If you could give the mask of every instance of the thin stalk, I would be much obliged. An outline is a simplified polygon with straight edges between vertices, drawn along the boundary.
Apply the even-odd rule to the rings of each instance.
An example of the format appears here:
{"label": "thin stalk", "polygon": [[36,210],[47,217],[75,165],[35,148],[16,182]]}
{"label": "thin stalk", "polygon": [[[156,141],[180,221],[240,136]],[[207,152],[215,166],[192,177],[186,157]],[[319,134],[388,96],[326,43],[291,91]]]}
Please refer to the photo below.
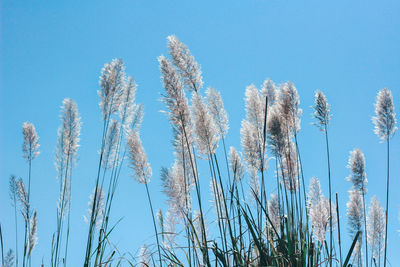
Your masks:
{"label": "thin stalk", "polygon": [[368,249],[367,230],[366,213],[365,197],[364,188],[364,183],[363,181],[362,190],[363,205],[364,217],[364,222],[365,238],[365,244],[366,260],[366,266],[368,267]]}
{"label": "thin stalk", "polygon": [[153,221],[153,224],[155,232],[157,244],[158,251],[159,257],[160,266],[162,266],[161,255],[160,249],[159,240],[157,229],[156,223],[153,210],[152,204],[149,192],[147,183],[145,183],[146,191],[150,207]]}
{"label": "thin stalk", "polygon": [[331,267],[332,267],[332,249],[333,245],[332,229],[332,214],[331,195],[331,182],[330,163],[329,145],[328,138],[328,133],[326,123],[325,126],[325,131],[326,149],[327,153],[328,169],[329,188],[329,212],[330,234],[330,253],[329,257],[330,259],[329,263]]}
{"label": "thin stalk", "polygon": [[388,217],[388,212],[389,206],[388,208],[389,194],[389,154],[389,133],[387,136],[387,181],[386,190],[386,201],[385,224],[385,238],[384,257],[384,267],[386,267],[387,248],[387,235]]}
{"label": "thin stalk", "polygon": [[340,262],[340,266],[343,266],[342,261],[342,256],[341,239],[340,224],[339,207],[338,199],[338,195],[336,192],[336,207],[337,215],[338,231],[338,240],[339,246]]}

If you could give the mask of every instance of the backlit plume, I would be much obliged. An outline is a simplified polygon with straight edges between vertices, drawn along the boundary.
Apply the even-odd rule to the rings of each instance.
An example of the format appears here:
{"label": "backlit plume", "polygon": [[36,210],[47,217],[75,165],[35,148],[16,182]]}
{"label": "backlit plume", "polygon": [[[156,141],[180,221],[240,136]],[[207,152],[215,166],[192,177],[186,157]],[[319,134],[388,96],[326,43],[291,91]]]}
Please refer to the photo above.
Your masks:
{"label": "backlit plume", "polygon": [[227,133],[229,128],[228,121],[228,116],[225,110],[223,102],[221,97],[220,92],[215,89],[210,87],[206,91],[206,97],[207,107],[208,109],[211,113],[218,130],[218,134],[223,138],[225,137]]}
{"label": "backlit plume", "polygon": [[131,167],[134,169],[135,173],[134,177],[136,181],[143,184],[147,184],[149,182],[152,175],[152,170],[149,163],[147,161],[147,156],[144,149],[138,133],[131,131],[129,135],[127,140],[129,148],[131,164]]}
{"label": "backlit plume", "polygon": [[169,53],[172,57],[173,63],[178,69],[183,78],[184,82],[187,87],[189,91],[193,91],[198,92],[203,85],[201,69],[199,65],[195,60],[189,50],[184,43],[180,42],[176,36],[172,35],[167,37],[168,43]]}
{"label": "backlit plume", "polygon": [[115,59],[111,62],[105,64],[101,72],[100,81],[100,85],[101,89],[97,92],[100,98],[99,106],[103,114],[104,121],[117,111],[121,102],[121,98],[123,90],[125,83],[125,67],[123,61],[120,59]]}
{"label": "backlit plume", "polygon": [[378,92],[375,106],[375,110],[376,116],[374,116],[372,120],[375,125],[374,131],[377,136],[383,140],[393,136],[397,129],[396,125],[396,121],[394,107],[392,94],[390,90],[385,88]]}
{"label": "backlit plume", "polygon": [[315,95],[315,105],[313,106],[314,110],[314,112],[313,116],[317,119],[317,123],[315,123],[321,131],[325,131],[328,126],[330,118],[330,105],[329,105],[325,96],[320,90],[317,90],[316,94]]}
{"label": "backlit plume", "polygon": [[39,138],[36,132],[35,128],[33,124],[28,122],[25,122],[22,127],[23,131],[24,142],[23,145],[23,155],[27,162],[31,161],[39,155],[39,141],[38,143]]}

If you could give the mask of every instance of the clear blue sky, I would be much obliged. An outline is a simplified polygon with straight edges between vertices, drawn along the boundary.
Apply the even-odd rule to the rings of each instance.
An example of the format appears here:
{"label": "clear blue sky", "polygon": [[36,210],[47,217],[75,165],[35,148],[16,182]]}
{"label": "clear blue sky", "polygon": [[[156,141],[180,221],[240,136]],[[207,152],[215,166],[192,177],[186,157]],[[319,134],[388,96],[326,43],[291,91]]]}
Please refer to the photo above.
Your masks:
{"label": "clear blue sky", "polygon": [[[42,260],[48,266],[51,237],[56,228],[56,201],[58,197],[58,186],[53,161],[59,123],[59,111],[63,98],[69,97],[77,101],[83,123],[78,163],[73,173],[72,196],[72,230],[70,242],[70,267],[82,264],[87,231],[87,226],[83,219],[94,183],[101,135],[101,117],[98,105],[98,78],[103,64],[117,57],[125,59],[128,74],[135,77],[139,86],[136,100],[145,105],[145,115],[141,134],[153,171],[150,187],[155,207],[166,208],[160,186],[159,169],[172,164],[171,133],[166,116],[159,112],[164,106],[158,101],[162,90],[157,60],[158,55],[166,54],[166,36],[175,34],[188,45],[202,67],[205,84],[221,90],[230,119],[230,130],[226,142],[240,149],[240,122],[244,116],[243,101],[245,87],[252,83],[258,86],[268,77],[279,83],[289,80],[294,82],[300,93],[303,115],[300,145],[307,182],[314,174],[321,179],[324,192],[328,193],[326,163],[323,135],[312,124],[311,113],[314,91],[319,88],[324,91],[331,105],[332,115],[330,134],[332,160],[333,192],[339,192],[341,216],[344,222],[350,182],[345,181],[349,151],[358,146],[365,152],[368,183],[368,201],[375,193],[384,203],[385,183],[385,147],[373,133],[372,118],[376,93],[385,86],[392,90],[398,112],[400,113],[400,1],[391,0],[376,1],[356,0],[322,1],[318,0],[176,1],[29,1],[5,0],[1,2],[0,161],[0,219],[6,248],[14,247],[13,209],[9,203],[8,192],[9,175],[13,174],[26,178],[27,166],[22,157],[22,122],[27,121],[34,123],[40,137],[41,153],[34,161],[31,202],[38,211],[38,229],[39,243],[33,254],[33,262],[36,267]],[[153,242],[153,231],[144,189],[131,178],[129,168],[122,172],[112,215],[114,220],[124,217],[112,237],[122,252],[130,252],[135,255],[141,244]],[[393,267],[400,262],[399,210],[400,202],[400,165],[400,138],[398,133],[392,140],[390,220],[388,254]],[[202,178],[204,187],[208,186],[208,176],[205,172]],[[342,234],[348,236],[346,226],[342,224]],[[272,170],[269,174],[272,184]]]}

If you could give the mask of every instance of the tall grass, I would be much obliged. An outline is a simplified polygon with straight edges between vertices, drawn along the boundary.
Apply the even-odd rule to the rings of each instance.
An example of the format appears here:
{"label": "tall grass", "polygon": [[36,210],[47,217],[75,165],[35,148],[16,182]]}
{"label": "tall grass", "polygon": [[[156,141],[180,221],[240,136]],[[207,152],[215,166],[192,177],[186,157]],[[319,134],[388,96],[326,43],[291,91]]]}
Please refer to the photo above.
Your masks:
{"label": "tall grass", "polygon": [[[389,140],[394,134],[396,121],[391,93],[387,88],[378,94],[375,119],[376,132],[387,144],[387,191],[385,216],[378,200],[374,197],[367,215],[365,160],[361,150],[352,150],[349,162],[351,187],[347,209],[351,245],[343,242],[343,225],[339,212],[339,193],[335,194],[335,205],[332,199],[332,183],[339,178],[331,176],[331,165],[328,129],[330,119],[330,107],[322,91],[316,91],[313,112],[317,127],[325,134],[323,146],[327,156],[327,176],[328,196],[324,196],[320,180],[316,176],[306,185],[304,174],[306,168],[301,161],[299,140],[302,111],[297,87],[291,82],[276,84],[270,79],[266,79],[260,89],[251,84],[245,90],[245,116],[241,124],[241,149],[229,146],[226,139],[229,123],[220,92],[212,87],[202,92],[204,85],[201,68],[188,48],[174,35],[167,38],[168,55],[158,57],[163,89],[162,99],[173,135],[173,148],[171,167],[164,167],[161,171],[162,191],[166,194],[168,210],[155,213],[152,199],[150,179],[153,173],[140,137],[140,127],[143,116],[143,107],[135,102],[137,85],[134,79],[126,75],[124,62],[118,58],[104,65],[100,77],[99,103],[102,120],[102,125],[97,168],[93,174],[93,192],[90,198],[86,219],[88,226],[83,266],[219,266],[344,266],[381,265],[382,252],[385,267],[386,261],[389,185]],[[56,155],[56,167],[60,184],[56,229],[53,236],[50,257],[42,265],[69,266],[68,258],[69,236],[74,230],[70,223],[72,169],[77,155],[81,123],[75,102],[66,98],[63,103]],[[132,175],[146,193],[154,231],[154,244],[143,244],[138,257],[127,258],[112,242],[112,233],[118,230],[118,218],[113,218],[113,201],[116,197],[121,172],[127,159],[132,171]],[[30,201],[31,165],[38,152],[38,139],[34,126],[27,123],[23,125],[24,141],[23,152],[28,164],[27,189],[23,180],[12,176],[10,180],[10,196],[14,211],[16,248],[15,261],[11,252],[4,257],[2,244],[2,266],[32,265],[31,257],[37,238],[37,212],[32,212]],[[22,261],[18,260],[17,202],[23,215],[25,236]],[[205,203],[207,194],[212,201],[212,208]],[[211,193],[204,191],[204,184],[209,184]],[[364,243],[365,258],[361,256]]]}

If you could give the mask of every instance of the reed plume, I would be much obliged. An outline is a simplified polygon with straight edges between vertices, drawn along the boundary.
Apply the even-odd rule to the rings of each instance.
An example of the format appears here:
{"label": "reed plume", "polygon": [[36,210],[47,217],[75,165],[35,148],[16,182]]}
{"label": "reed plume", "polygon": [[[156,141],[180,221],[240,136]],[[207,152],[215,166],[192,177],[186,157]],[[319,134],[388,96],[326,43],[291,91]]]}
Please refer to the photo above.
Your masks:
{"label": "reed plume", "polygon": [[39,147],[40,147],[39,142],[39,138],[36,132],[36,130],[33,124],[25,121],[22,127],[23,129],[23,136],[24,140],[23,145],[23,155],[26,161],[29,162],[33,160],[35,158],[40,154]]}
{"label": "reed plume", "polygon": [[143,245],[140,250],[139,253],[139,266],[142,267],[147,267],[151,266],[151,253],[146,245]]}
{"label": "reed plume", "polygon": [[385,235],[384,258],[384,267],[386,267],[387,240],[387,231],[388,219],[389,205],[388,207],[389,199],[389,165],[390,161],[389,154],[390,156],[389,148],[390,138],[393,136],[397,129],[396,124],[396,119],[395,114],[392,94],[390,90],[385,88],[378,93],[375,105],[375,111],[376,115],[372,119],[375,126],[374,132],[382,141],[386,139],[387,149],[387,167],[386,196],[385,229]]}
{"label": "reed plume", "polygon": [[368,243],[369,243],[372,255],[371,254],[373,260],[376,266],[376,260],[380,264],[381,253],[383,252],[384,246],[385,224],[385,214],[383,209],[376,196],[374,196],[371,200],[370,206],[367,219],[368,239]]}
{"label": "reed plume", "polygon": [[120,59],[115,59],[111,62],[105,64],[101,72],[100,81],[100,86],[101,88],[98,92],[100,99],[99,105],[103,115],[103,119],[106,120],[113,114],[118,110],[121,103],[121,98],[123,91],[125,79],[125,69],[123,61]]}
{"label": "reed plume", "polygon": [[33,217],[31,218],[30,225],[30,230],[27,248],[28,250],[27,254],[30,262],[31,253],[37,244],[37,213],[35,210],[33,213]]}
{"label": "reed plume", "polygon": [[207,108],[210,112],[212,115],[215,125],[217,126],[218,134],[221,138],[225,138],[229,128],[228,120],[228,116],[224,107],[220,92],[215,89],[211,87],[209,87],[206,91],[206,96]]}
{"label": "reed plume", "polygon": [[268,99],[268,106],[273,106],[276,100],[278,92],[277,91],[275,83],[269,78],[267,78],[264,82],[261,91],[262,95]]}
{"label": "reed plume", "polygon": [[[105,196],[103,189],[99,186],[93,190],[93,192],[89,198],[87,214],[89,216],[84,216],[84,221],[89,224],[91,223],[91,218],[95,218],[95,220],[93,223],[96,227],[97,230],[100,226],[102,222],[105,211],[104,208],[104,194]],[[92,209],[94,212],[93,216],[92,214]]]}
{"label": "reed plume", "polygon": [[234,175],[234,181],[238,182],[239,181],[244,177],[244,167],[240,156],[236,149],[234,147],[230,147],[229,157],[231,170]]}
{"label": "reed plume", "polygon": [[195,60],[189,49],[187,48],[185,44],[178,40],[176,36],[172,35],[167,37],[169,53],[171,56],[174,64],[179,71],[183,79],[184,83],[187,87],[189,91],[198,92],[201,88],[203,84],[202,78],[201,74],[202,74],[200,66]]}
{"label": "reed plume", "polygon": [[[363,208],[363,199],[360,191],[355,189],[349,191],[349,200],[347,204],[347,214],[348,220],[349,232],[353,240],[357,232],[362,232],[363,221],[364,217]],[[357,263],[357,266],[362,266],[362,253],[361,249],[362,245],[362,234],[360,234],[354,252],[353,260]]]}

